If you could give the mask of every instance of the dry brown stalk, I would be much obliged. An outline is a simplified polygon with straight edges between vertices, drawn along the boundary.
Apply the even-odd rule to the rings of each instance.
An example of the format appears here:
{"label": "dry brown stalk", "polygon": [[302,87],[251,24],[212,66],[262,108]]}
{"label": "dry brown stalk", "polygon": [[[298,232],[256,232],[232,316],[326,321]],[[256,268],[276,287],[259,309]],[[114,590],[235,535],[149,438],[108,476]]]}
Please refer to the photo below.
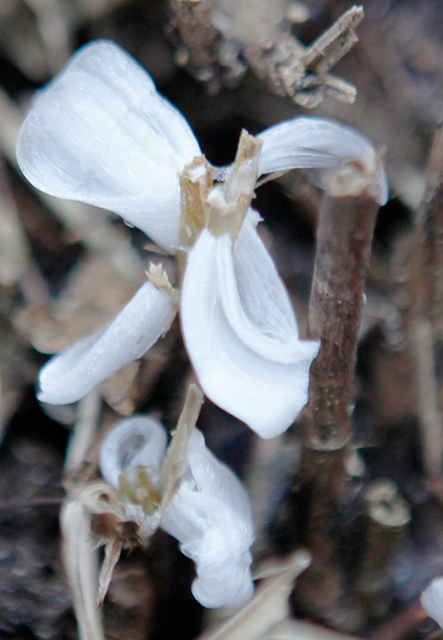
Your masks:
{"label": "dry brown stalk", "polygon": [[353,385],[358,333],[364,296],[364,285],[369,262],[373,234],[378,207],[374,194],[377,188],[377,171],[372,167],[356,163],[348,163],[339,167],[328,181],[320,210],[315,263],[309,310],[309,337],[322,340],[320,351],[311,368],[310,396],[305,427],[305,446],[309,449],[328,451],[341,449],[349,442],[351,435],[351,421],[353,402]]}
{"label": "dry brown stalk", "polygon": [[427,187],[417,220],[413,242],[409,286],[411,306],[406,316],[406,323],[411,345],[411,354],[415,369],[418,411],[423,443],[423,461],[427,473],[431,478],[441,474],[443,455],[443,417],[438,395],[438,384],[435,368],[435,355],[437,350],[443,343],[443,131],[440,125],[435,133],[427,170]]}
{"label": "dry brown stalk", "polygon": [[363,7],[354,5],[347,11],[328,29],[316,40],[308,47],[303,57],[303,62],[307,69],[313,69],[316,73],[321,74],[327,73],[353,46],[359,40],[354,31],[360,23],[364,16]]}
{"label": "dry brown stalk", "polygon": [[327,182],[320,211],[314,272],[309,311],[309,330],[311,338],[321,339],[320,353],[311,368],[309,400],[303,419],[304,435],[301,476],[301,485],[309,497],[306,540],[313,557],[312,566],[303,577],[297,593],[304,607],[333,626],[345,630],[354,630],[360,621],[359,607],[352,599],[339,559],[340,536],[338,531],[340,511],[346,498],[347,477],[345,466],[351,434],[351,421],[354,397],[354,375],[358,333],[360,324],[365,282],[378,206],[376,200],[378,188],[378,159],[374,157],[365,163],[347,162],[336,169]]}
{"label": "dry brown stalk", "polygon": [[329,74],[330,69],[347,53],[358,40],[354,30],[362,20],[364,15],[362,6],[353,6],[307,48],[288,33],[282,32],[274,39],[264,44],[260,43],[248,45],[245,50],[245,56],[251,68],[258,77],[264,81],[279,95],[292,98],[296,103],[306,108],[313,108],[320,104],[326,94],[331,95],[340,101],[353,103],[356,97],[356,90],[354,86],[338,77]]}
{"label": "dry brown stalk", "polygon": [[356,588],[362,596],[363,605],[368,608],[367,612],[369,616],[381,617],[386,614],[391,601],[392,589],[389,573],[389,566],[393,555],[404,535],[411,516],[411,512],[409,506],[399,493],[396,485],[393,481],[386,479],[374,481],[366,491],[365,499],[369,521],[365,537],[364,553],[359,568],[356,581]]}
{"label": "dry brown stalk", "polygon": [[396,614],[390,617],[379,626],[372,635],[373,640],[402,640],[412,636],[416,631],[420,623],[428,617],[419,601],[414,601],[403,608]]}
{"label": "dry brown stalk", "polygon": [[211,0],[170,0],[173,13],[172,28],[178,32],[181,43],[175,59],[180,66],[186,66],[193,76],[206,83],[210,90],[217,91],[223,83],[230,85],[237,83],[246,70],[246,65],[238,54],[242,53],[250,68],[257,77],[267,83],[273,92],[284,97],[288,97],[305,108],[313,108],[321,102],[325,95],[330,95],[343,102],[354,102],[357,92],[353,85],[329,73],[332,68],[352,47],[358,40],[354,30],[363,18],[363,7],[353,6],[316,40],[308,48],[292,36],[287,25],[283,22],[277,25],[271,23],[269,2],[244,1],[236,3],[215,2],[221,14],[226,13],[232,26],[223,28],[223,32],[214,26]]}

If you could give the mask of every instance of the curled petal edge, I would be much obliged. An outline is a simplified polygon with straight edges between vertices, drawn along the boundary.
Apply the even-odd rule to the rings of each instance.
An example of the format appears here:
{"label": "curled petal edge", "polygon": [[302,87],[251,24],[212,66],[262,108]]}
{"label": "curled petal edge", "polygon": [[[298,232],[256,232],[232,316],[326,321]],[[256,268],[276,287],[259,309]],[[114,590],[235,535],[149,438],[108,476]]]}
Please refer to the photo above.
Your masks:
{"label": "curled petal edge", "polygon": [[345,160],[365,162],[377,166],[378,193],[376,199],[380,205],[384,205],[388,199],[388,183],[386,173],[381,158],[374,162],[378,155],[373,146],[366,137],[350,127],[326,118],[318,118],[307,116],[300,116],[280,123],[271,127],[260,133],[259,137],[264,141],[260,160],[259,173],[263,174],[299,168],[323,170],[310,174],[311,180],[320,187],[324,187],[324,178],[329,170]]}
{"label": "curled petal edge", "polygon": [[69,404],[82,398],[95,386],[126,365],[144,355],[168,329],[176,313],[176,306],[168,294],[158,289],[149,280],[140,289],[120,313],[108,326],[92,335],[74,344],[64,352],[51,359],[41,370],[39,376],[40,391],[37,396],[40,401],[52,404]]}
{"label": "curled petal edge", "polygon": [[[260,314],[252,311],[253,298],[259,299],[258,308],[263,313],[270,312],[283,297],[287,304],[280,303],[280,308],[290,304],[279,276],[264,246],[256,235],[255,229],[249,228],[248,233],[233,251],[229,234],[216,238],[204,229],[189,255],[182,288],[181,319],[184,340],[193,366],[203,391],[216,404],[248,425],[262,437],[269,438],[281,434],[290,426],[307,401],[310,365],[318,353],[319,342],[299,340],[295,322],[285,321],[285,332],[278,332],[278,322],[270,332],[271,318],[260,326],[258,320]],[[247,270],[259,271],[258,264],[267,265],[266,285],[249,292],[248,287],[258,279]],[[241,259],[243,253],[248,253],[250,260]],[[271,356],[274,343],[276,355],[275,360]]]}

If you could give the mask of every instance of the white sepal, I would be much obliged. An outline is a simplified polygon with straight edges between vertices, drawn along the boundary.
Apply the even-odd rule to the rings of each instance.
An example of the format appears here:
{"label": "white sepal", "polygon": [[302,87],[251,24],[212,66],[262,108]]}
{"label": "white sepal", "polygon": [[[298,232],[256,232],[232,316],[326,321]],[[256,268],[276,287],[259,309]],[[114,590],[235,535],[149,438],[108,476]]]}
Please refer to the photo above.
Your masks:
{"label": "white sepal", "polygon": [[[376,157],[376,151],[367,138],[355,130],[332,120],[307,116],[301,116],[282,122],[267,129],[258,135],[263,141],[259,169],[259,173],[263,174],[298,168],[313,169],[330,169],[337,165],[344,160],[357,160],[370,159]],[[380,160],[378,181],[379,187],[379,195],[377,200],[381,205],[385,204],[388,198],[388,183],[384,168]],[[319,186],[322,186],[321,174]]]}
{"label": "white sepal", "polygon": [[115,488],[119,488],[119,478],[121,473],[125,474],[130,481],[134,481],[135,474],[138,466],[142,466],[147,470],[151,469],[157,476],[166,451],[167,437],[164,427],[156,419],[140,415],[120,420],[107,432],[100,445],[99,460],[99,468],[104,479]]}
{"label": "white sepal", "polygon": [[318,352],[318,342],[299,340],[295,317],[286,290],[266,249],[257,234],[250,212],[243,225],[233,251],[229,234],[216,238],[207,230],[203,231],[189,255],[182,288],[181,319],[184,340],[192,363],[204,393],[216,404],[248,425],[262,437],[269,438],[279,435],[289,427],[307,401],[310,365]]}
{"label": "white sepal", "polygon": [[169,295],[158,289],[149,281],[143,285],[115,319],[106,327],[98,332],[76,343],[64,352],[51,359],[41,370],[39,376],[40,390],[38,397],[40,401],[55,404],[66,404],[74,402],[86,395],[91,389],[127,364],[145,354],[169,327],[176,313],[176,307]]}
{"label": "white sepal", "polygon": [[439,624],[443,629],[443,578],[440,577],[433,580],[425,590],[421,593],[421,603],[425,612]]}
{"label": "white sepal", "polygon": [[253,589],[250,571],[251,555],[249,550],[254,540],[254,525],[249,499],[240,481],[227,466],[219,462],[206,447],[202,433],[196,430],[191,439],[187,454],[189,470],[181,482],[176,494],[164,512],[161,525],[163,529],[179,540],[181,551],[196,563],[197,576],[192,586],[192,594],[204,606],[210,608],[225,606],[240,607],[250,599]]}
{"label": "white sepal", "polygon": [[158,93],[152,80],[145,70],[124,50],[110,41],[102,40],[85,46],[75,54],[62,72],[38,94],[21,128],[17,146],[17,160],[25,176],[34,186],[51,195],[85,202],[114,211],[142,230],[167,250],[172,250],[177,246],[180,205],[178,173],[201,152],[190,126],[180,112]]}

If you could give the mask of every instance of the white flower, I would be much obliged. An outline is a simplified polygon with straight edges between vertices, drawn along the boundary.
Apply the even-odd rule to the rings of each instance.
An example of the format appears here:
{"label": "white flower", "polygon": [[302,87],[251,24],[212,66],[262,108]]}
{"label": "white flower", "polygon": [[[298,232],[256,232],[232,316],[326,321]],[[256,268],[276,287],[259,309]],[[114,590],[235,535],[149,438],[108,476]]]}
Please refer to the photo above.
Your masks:
{"label": "white flower", "polygon": [[439,624],[443,629],[443,578],[439,577],[434,579],[422,593],[421,596],[421,603],[425,612]]}
{"label": "white flower", "polygon": [[166,431],[156,419],[140,416],[135,416],[120,421],[107,433],[101,445],[99,460],[101,472],[106,482],[126,492],[125,509],[127,518],[138,523],[142,537],[148,538],[159,525],[179,541],[181,551],[195,562],[197,576],[192,585],[192,594],[204,606],[210,608],[225,606],[239,607],[249,600],[253,591],[250,569],[252,558],[249,550],[254,540],[254,527],[251,507],[247,494],[239,480],[227,466],[219,462],[206,446],[202,432],[194,429],[186,454],[187,467],[174,496],[162,514],[158,506],[161,499],[158,495],[161,464],[166,450]]}
{"label": "white flower", "polygon": [[[157,92],[151,78],[128,54],[111,42],[99,41],[80,49],[64,70],[38,96],[20,131],[16,155],[23,172],[33,185],[52,195],[79,200],[112,210],[142,230],[171,253],[183,248],[188,254],[180,302],[183,336],[190,359],[205,394],[223,409],[244,421],[262,437],[268,438],[286,431],[307,400],[309,366],[319,350],[316,342],[299,340],[296,320],[286,290],[255,229],[259,217],[248,209],[257,175],[300,167],[318,170],[314,178],[319,185],[330,168],[345,160],[374,160],[376,154],[371,144],[360,134],[340,124],[324,119],[300,117],[279,124],[260,134],[263,144],[260,156],[257,140],[254,161],[247,159],[217,173],[227,179],[224,184],[209,188],[204,198],[207,221],[198,221],[196,234],[183,245],[183,229],[188,229],[181,216],[179,176],[186,168],[197,181],[206,170],[197,141],[184,117]],[[89,389],[149,349],[168,327],[175,313],[174,295],[163,285],[156,291],[157,277],[151,273],[150,279],[111,325],[48,362],[40,374],[40,400],[56,404],[73,402],[81,398]],[[379,162],[372,162],[377,166],[380,204],[387,199],[387,181]],[[217,222],[237,216],[235,232]]]}

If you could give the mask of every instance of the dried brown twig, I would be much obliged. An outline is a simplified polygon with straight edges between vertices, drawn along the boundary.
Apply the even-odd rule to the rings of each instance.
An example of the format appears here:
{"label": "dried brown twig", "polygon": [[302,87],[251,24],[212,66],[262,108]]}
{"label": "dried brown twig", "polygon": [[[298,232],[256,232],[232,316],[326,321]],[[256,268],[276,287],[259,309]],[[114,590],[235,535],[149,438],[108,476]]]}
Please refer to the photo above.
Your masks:
{"label": "dried brown twig", "polygon": [[390,605],[392,594],[392,586],[390,581],[389,568],[392,556],[405,534],[406,529],[411,517],[411,511],[408,504],[400,495],[394,482],[387,479],[375,480],[366,490],[365,497],[368,519],[368,524],[365,536],[364,552],[357,573],[356,588],[360,594],[364,606],[368,607],[367,616],[381,617],[387,613]]}
{"label": "dried brown twig", "polygon": [[354,398],[354,374],[365,279],[367,272],[378,205],[375,199],[378,192],[378,160],[375,156],[372,163],[344,163],[329,178],[320,210],[315,265],[309,311],[309,330],[311,337],[321,340],[320,353],[311,368],[310,399],[303,418],[304,436],[301,476],[302,487],[308,492],[309,500],[306,540],[313,557],[312,567],[306,572],[299,583],[298,596],[306,609],[338,628],[349,630],[356,628],[361,622],[358,603],[351,596],[348,582],[339,561],[340,534],[338,530],[340,511],[346,500],[347,476],[345,466],[351,435],[351,421]]}
{"label": "dried brown twig", "polygon": [[[173,12],[172,27],[178,32],[181,43],[178,49],[176,59],[181,66],[186,66],[193,76],[206,83],[210,90],[218,90],[224,83],[229,85],[239,80],[246,70],[245,62],[238,57],[242,54],[253,73],[270,87],[272,91],[281,96],[290,98],[305,108],[314,108],[322,101],[325,95],[330,95],[343,102],[353,102],[357,96],[355,86],[329,73],[332,68],[352,47],[358,40],[354,30],[363,19],[363,8],[355,5],[347,11],[310,46],[306,47],[290,34],[289,27],[282,22],[276,26],[269,21],[270,7],[265,1],[251,4],[244,0],[228,8],[232,12],[225,24],[216,29],[211,11],[212,5],[209,0],[170,0]],[[225,5],[222,1],[218,6],[222,14]]]}
{"label": "dried brown twig", "polygon": [[342,79],[330,74],[330,70],[352,47],[358,40],[354,30],[363,18],[363,7],[354,6],[346,12],[310,46],[306,47],[289,34],[281,33],[279,37],[264,44],[249,45],[245,50],[245,56],[251,68],[257,76],[268,84],[273,91],[279,95],[291,98],[298,104],[306,108],[313,108],[322,102],[325,95],[330,95],[343,102],[354,102],[357,94],[354,86]]}

